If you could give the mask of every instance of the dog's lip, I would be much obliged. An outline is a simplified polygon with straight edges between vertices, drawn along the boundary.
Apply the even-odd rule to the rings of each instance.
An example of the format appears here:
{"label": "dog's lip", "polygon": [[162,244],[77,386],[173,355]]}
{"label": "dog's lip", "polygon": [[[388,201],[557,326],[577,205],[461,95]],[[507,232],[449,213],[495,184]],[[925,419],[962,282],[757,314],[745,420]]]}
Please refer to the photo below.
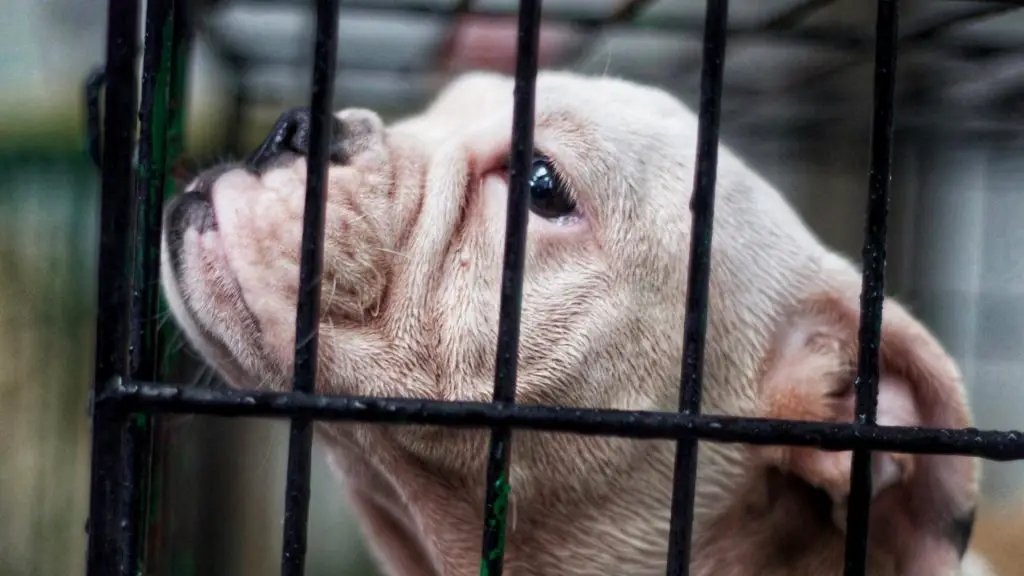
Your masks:
{"label": "dog's lip", "polygon": [[179,205],[183,203],[198,207],[201,212],[199,218],[209,225],[195,226],[196,216],[191,217],[192,222],[170,222],[162,241],[163,261],[161,267],[168,267],[162,271],[170,285],[166,289],[178,294],[173,299],[180,303],[179,317],[183,317],[190,324],[193,335],[201,340],[203,346],[209,347],[213,351],[204,355],[221,370],[221,374],[231,382],[242,383],[247,372],[235,358],[235,354],[230,351],[223,335],[204,321],[192,302],[181,296],[181,280],[185,263],[184,244],[186,232],[198,233],[202,251],[213,251],[220,262],[219,273],[224,275],[228,282],[221,285],[222,289],[230,285],[238,302],[242,306],[246,320],[251,322],[256,332],[250,342],[253,347],[258,348],[262,339],[262,326],[246,300],[237,279],[236,274],[227,256],[224,235],[217,222],[217,214],[213,185],[216,181],[216,176],[205,183],[191,185],[187,191],[175,197],[167,207],[169,215]]}
{"label": "dog's lip", "polygon": [[[202,172],[192,180],[181,194],[172,199],[166,208],[168,215],[188,204],[199,208],[198,214],[186,215],[185,222],[177,223],[182,229],[176,232],[181,235],[188,229],[192,229],[200,233],[205,234],[218,231],[219,224],[213,190],[219,179],[226,174],[241,167],[237,164],[223,164]],[[175,223],[165,222],[165,226],[169,226]],[[192,210],[196,208],[186,208]]]}

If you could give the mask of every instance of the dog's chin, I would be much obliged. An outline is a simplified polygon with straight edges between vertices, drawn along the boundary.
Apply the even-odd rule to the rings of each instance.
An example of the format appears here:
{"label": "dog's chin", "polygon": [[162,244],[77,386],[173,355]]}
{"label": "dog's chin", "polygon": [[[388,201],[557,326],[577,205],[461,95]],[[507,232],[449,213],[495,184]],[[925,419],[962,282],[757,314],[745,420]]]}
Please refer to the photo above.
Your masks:
{"label": "dog's chin", "polygon": [[224,247],[213,206],[204,190],[194,190],[171,199],[165,212],[161,241],[160,280],[166,302],[185,337],[209,365],[216,369],[227,383],[238,388],[252,387],[253,382],[269,383],[278,370],[273,370],[254,335],[258,333],[251,326],[255,321],[224,254]]}

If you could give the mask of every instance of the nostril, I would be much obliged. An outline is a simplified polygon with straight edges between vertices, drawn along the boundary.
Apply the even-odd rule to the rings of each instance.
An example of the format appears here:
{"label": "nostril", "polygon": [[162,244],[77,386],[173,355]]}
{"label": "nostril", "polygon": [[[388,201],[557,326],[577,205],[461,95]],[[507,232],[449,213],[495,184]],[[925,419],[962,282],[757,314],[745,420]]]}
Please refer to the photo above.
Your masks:
{"label": "nostril", "polygon": [[[249,156],[246,163],[253,172],[259,173],[266,169],[286,151],[296,152],[291,150],[296,128],[303,123],[303,109],[294,109],[286,112],[280,116],[267,136],[255,151]],[[308,117],[305,122],[308,124]]]}
{"label": "nostril", "polygon": [[[311,113],[307,107],[290,109],[281,115],[266,138],[249,158],[247,163],[251,170],[258,173],[266,170],[285,154],[308,156],[311,136]],[[330,119],[329,150],[331,161],[339,165],[348,161],[345,144],[347,138],[345,124],[332,114]]]}
{"label": "nostril", "polygon": [[289,151],[303,156],[307,156],[309,152],[310,130],[310,114],[308,109],[300,108],[285,113],[282,118],[285,130],[281,137],[282,144]]}

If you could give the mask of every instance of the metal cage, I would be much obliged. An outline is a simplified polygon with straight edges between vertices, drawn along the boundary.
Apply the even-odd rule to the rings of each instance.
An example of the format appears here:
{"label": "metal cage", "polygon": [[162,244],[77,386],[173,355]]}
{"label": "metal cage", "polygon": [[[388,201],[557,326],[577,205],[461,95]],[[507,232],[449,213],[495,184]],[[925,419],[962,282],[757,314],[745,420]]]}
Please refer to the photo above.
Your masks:
{"label": "metal cage", "polygon": [[[697,441],[812,446],[829,450],[854,450],[846,535],[846,576],[864,575],[866,566],[871,451],[972,455],[994,460],[1024,459],[1024,440],[1020,433],[961,429],[945,430],[881,426],[875,423],[879,370],[878,357],[885,278],[886,236],[892,150],[898,31],[898,0],[878,0],[874,45],[874,96],[864,242],[855,421],[849,425],[700,415],[700,408],[725,50],[728,31],[728,0],[708,0],[704,19],[697,162],[691,210],[693,218],[686,305],[684,349],[678,413],[638,412],[515,405],[516,369],[527,219],[528,171],[533,145],[534,94],[541,15],[540,0],[521,0],[519,5],[510,183],[493,400],[487,403],[314,395],[323,252],[324,188],[336,64],[339,0],[317,0],[311,103],[312,118],[301,261],[293,392],[277,393],[203,388],[157,383],[160,327],[156,323],[160,216],[163,199],[174,187],[170,177],[181,154],[186,53],[191,37],[187,0],[147,0],[140,107],[136,101],[136,58],[140,1],[109,0],[106,64],[87,84],[90,151],[103,170],[96,357],[92,417],[92,456],[88,562],[89,576],[134,575],[145,562],[144,527],[140,520],[147,498],[151,416],[160,413],[198,413],[240,417],[273,417],[291,419],[281,574],[295,576],[304,573],[313,420],[491,428],[480,573],[487,576],[502,574],[511,432],[513,428],[678,441],[667,574],[688,574],[693,513]],[[642,2],[632,0],[610,18],[627,21]],[[461,0],[452,15],[467,12],[470,3]],[[105,115],[100,119],[99,93],[103,89]],[[136,119],[141,126],[136,149]]]}

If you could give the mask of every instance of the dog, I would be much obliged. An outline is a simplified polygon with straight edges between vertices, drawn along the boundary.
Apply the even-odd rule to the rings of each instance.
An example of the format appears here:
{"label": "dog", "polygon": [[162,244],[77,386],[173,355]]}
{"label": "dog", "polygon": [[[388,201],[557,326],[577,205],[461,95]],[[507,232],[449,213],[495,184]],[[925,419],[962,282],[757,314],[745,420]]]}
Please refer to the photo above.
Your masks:
{"label": "dog", "polygon": [[[489,402],[492,392],[507,200],[514,82],[496,73],[473,72],[454,79],[422,113],[387,125],[367,109],[343,109],[333,117],[327,197],[317,393]],[[529,174],[530,204],[518,367],[518,403],[610,409],[675,411],[678,400],[697,129],[696,115],[669,93],[625,80],[543,70],[536,78],[535,151]],[[723,145],[719,154],[702,411],[709,414],[839,422],[853,419],[861,278],[855,265],[819,241],[779,192]],[[262,146],[246,160],[203,171],[166,208],[163,221],[161,280],[171,311],[192,345],[235,387],[286,390],[292,369],[310,116],[307,109],[285,112]],[[665,573],[675,442],[519,431],[513,433],[505,572],[517,576]],[[361,520],[367,540],[386,573],[396,576],[465,576],[479,570],[488,431],[323,422],[316,428]],[[690,574],[701,576],[841,575],[851,454],[814,449],[700,442]],[[967,457],[874,453],[869,564],[872,575],[928,576],[990,573],[983,560],[966,550],[978,496],[979,462]],[[879,424],[965,428],[972,423],[958,367],[928,330],[898,302],[887,298],[882,322],[878,420]]]}

